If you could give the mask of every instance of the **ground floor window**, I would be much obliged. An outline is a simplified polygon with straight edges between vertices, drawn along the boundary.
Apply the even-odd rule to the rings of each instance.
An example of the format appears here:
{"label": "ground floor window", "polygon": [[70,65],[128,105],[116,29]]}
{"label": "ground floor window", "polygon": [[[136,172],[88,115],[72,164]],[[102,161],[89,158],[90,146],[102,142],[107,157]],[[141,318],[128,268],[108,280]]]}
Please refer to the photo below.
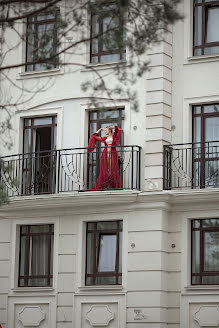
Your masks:
{"label": "ground floor window", "polygon": [[50,224],[48,225],[24,225],[20,226],[20,249],[19,268],[18,287],[43,287],[52,286],[53,282],[53,254],[54,232],[54,225]]}
{"label": "ground floor window", "polygon": [[215,219],[200,219],[192,220],[192,284],[205,285],[219,284],[219,219]]}
{"label": "ground floor window", "polygon": [[87,223],[86,257],[86,285],[117,285],[122,283],[122,237],[123,225],[122,221],[104,221],[99,222],[91,222]]}

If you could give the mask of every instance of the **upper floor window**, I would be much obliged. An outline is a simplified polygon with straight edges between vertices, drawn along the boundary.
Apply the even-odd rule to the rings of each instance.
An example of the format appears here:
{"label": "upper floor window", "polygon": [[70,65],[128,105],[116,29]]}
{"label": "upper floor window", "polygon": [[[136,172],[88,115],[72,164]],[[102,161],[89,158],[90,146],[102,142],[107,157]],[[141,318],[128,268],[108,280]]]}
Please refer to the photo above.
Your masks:
{"label": "upper floor window", "polygon": [[202,55],[209,55],[219,53],[219,1],[215,0],[194,0],[194,34],[193,51],[193,55],[197,56]]}
{"label": "upper floor window", "polygon": [[45,287],[52,286],[53,280],[53,253],[54,231],[54,225],[50,224],[48,225],[22,225],[20,228],[20,251],[19,268],[18,287]]}
{"label": "upper floor window", "polygon": [[214,188],[219,186],[219,143],[219,104],[215,103],[216,104],[205,104],[193,106],[193,142],[194,142],[192,151],[193,159],[193,187],[202,187],[200,188],[214,187]]}
{"label": "upper floor window", "polygon": [[104,6],[102,6],[102,10],[97,12],[95,10],[95,5],[93,8],[93,12],[91,16],[91,34],[90,57],[90,63],[104,63],[125,60],[126,54],[124,43],[125,36],[124,25],[124,21],[117,7],[113,2]]}
{"label": "upper floor window", "polygon": [[56,56],[58,45],[58,36],[57,29],[58,31],[59,10],[55,9],[49,12],[45,12],[32,16],[27,19],[27,25],[26,48],[26,63],[34,63],[32,64],[26,65],[26,71],[37,71],[46,70],[54,68],[58,66],[58,56]]}
{"label": "upper floor window", "polygon": [[219,284],[219,219],[204,219],[200,220],[196,219],[197,220],[192,220],[192,284],[205,285]]}
{"label": "upper floor window", "polygon": [[123,225],[122,221],[108,221],[106,222],[93,222],[87,223],[87,230],[86,263],[86,285],[117,285],[122,283],[122,235]]}

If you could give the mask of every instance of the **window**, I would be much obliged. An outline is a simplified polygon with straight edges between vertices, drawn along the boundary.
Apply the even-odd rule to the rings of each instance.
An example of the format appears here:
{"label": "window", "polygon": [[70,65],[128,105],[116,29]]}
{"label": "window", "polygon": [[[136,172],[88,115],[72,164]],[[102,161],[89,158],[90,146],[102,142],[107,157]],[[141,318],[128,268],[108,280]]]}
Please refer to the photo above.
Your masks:
{"label": "window", "polygon": [[54,227],[51,223],[50,225],[24,225],[20,227],[20,251],[19,266],[19,270],[18,287],[45,287],[52,286],[53,282],[53,254],[54,232]]}
{"label": "window", "polygon": [[[117,125],[124,131],[125,112],[124,108],[115,108],[111,109],[92,111],[89,112],[89,123],[88,140],[91,136],[91,135],[101,128],[105,129],[108,126],[113,126]],[[87,174],[88,178],[87,184],[87,188],[91,190],[93,184],[96,180],[100,173],[100,166],[97,164],[101,162],[101,152],[104,148],[96,148],[96,153],[92,153],[88,155],[88,170]],[[120,154],[118,149],[119,160],[119,164],[120,176],[123,177],[123,171],[122,164],[120,160],[124,156],[124,152]],[[124,136],[123,132],[121,136],[120,145],[123,146],[124,144]],[[105,135],[103,131],[100,135],[103,136]]]}
{"label": "window", "polygon": [[91,34],[90,63],[104,63],[122,60],[125,60],[125,51],[124,40],[125,38],[124,23],[123,19],[116,5],[111,3],[107,5],[103,6],[101,12],[96,9],[95,11],[95,5],[92,10],[93,14],[91,16]]}
{"label": "window", "polygon": [[108,222],[93,222],[87,223],[87,230],[86,253],[86,285],[117,285],[122,283],[122,225],[123,227],[122,221],[110,221]]}
{"label": "window", "polygon": [[219,187],[219,104],[207,104],[205,105],[199,105],[193,107],[193,143],[194,141],[192,152],[193,150],[193,187],[199,187],[203,188],[210,187]]}
{"label": "window", "polygon": [[205,285],[219,284],[219,219],[204,219],[200,220],[196,219],[197,220],[192,220],[192,284]]}
{"label": "window", "polygon": [[57,126],[57,119],[56,115],[51,117],[42,117],[28,118],[24,119],[24,139],[23,150],[24,154],[23,158],[22,177],[22,194],[28,195],[31,194],[39,194],[55,192],[56,182],[56,154],[55,150],[56,148]]}
{"label": "window", "polygon": [[58,28],[59,12],[57,9],[52,10],[54,11],[41,13],[37,15],[32,16],[27,19],[27,26],[26,49],[26,63],[34,63],[32,64],[26,65],[26,71],[37,71],[46,70],[54,68],[58,66],[58,56],[54,56],[57,52],[58,44],[58,37],[57,32]]}
{"label": "window", "polygon": [[194,0],[194,32],[193,53],[195,56],[204,55],[209,55],[219,53],[219,1],[213,0]]}

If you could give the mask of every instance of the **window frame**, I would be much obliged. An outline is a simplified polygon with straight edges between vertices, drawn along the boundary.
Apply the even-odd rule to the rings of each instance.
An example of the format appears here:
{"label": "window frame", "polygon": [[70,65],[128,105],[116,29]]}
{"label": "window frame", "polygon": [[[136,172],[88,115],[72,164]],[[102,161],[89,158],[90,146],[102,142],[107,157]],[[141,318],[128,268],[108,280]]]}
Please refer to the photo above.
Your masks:
{"label": "window frame", "polygon": [[[114,60],[103,62],[101,62],[101,57],[106,55],[110,55],[119,54],[121,59],[115,60],[118,61],[126,60],[123,57],[124,53],[126,56],[126,49],[124,46],[122,51],[119,51],[119,49],[111,50],[103,50],[103,44],[101,40],[103,33],[103,16],[102,18],[99,16],[100,10],[98,14],[98,12],[93,13],[91,8],[90,23],[90,64],[107,64],[116,61]],[[98,37],[93,37],[93,16],[98,16]],[[97,44],[98,50],[97,54],[92,52],[92,48],[93,40],[96,40],[97,38]],[[124,33],[124,23],[125,25],[124,18],[119,20],[119,25],[122,31],[122,36]],[[109,12],[110,14],[110,9],[105,8],[100,12]],[[104,4],[109,6],[115,4],[116,4],[116,2],[110,2],[108,3]],[[92,59],[93,57],[97,57],[97,62],[93,62]],[[109,16],[111,15],[107,16],[105,17],[111,17]],[[124,39],[123,37],[123,41],[124,43]]]}
{"label": "window frame", "polygon": [[[202,278],[208,276],[212,277],[217,276],[219,276],[219,271],[204,271],[204,232],[219,232],[219,226],[217,227],[204,227],[202,226],[203,220],[208,219],[206,220],[217,219],[219,218],[206,218],[204,219],[192,219],[191,222],[191,285],[194,286],[200,285],[203,286],[213,285],[217,285],[219,284],[207,283],[209,284],[203,283],[202,282]],[[200,272],[198,273],[193,273],[193,232],[196,231],[200,231],[200,245],[199,243],[200,251]],[[200,282],[198,283],[193,283],[193,277],[200,277]],[[194,223],[195,221],[199,221],[200,223],[200,227],[198,228],[194,227]]]}
{"label": "window frame", "polygon": [[[53,223],[43,224],[44,223],[40,224],[27,224],[29,225],[23,224],[19,225],[19,247],[18,280],[18,287],[21,288],[32,288],[39,287],[43,288],[52,287],[54,284],[54,276],[53,272],[54,270],[52,266],[52,274],[51,271],[51,256],[52,246],[53,248],[53,257],[52,262],[54,265],[54,235],[55,237],[54,229],[55,227]],[[29,238],[33,235],[35,236],[38,235],[45,235],[49,236],[48,241],[48,274],[43,276],[41,275],[29,275],[30,266],[30,243],[31,238]],[[25,243],[25,244],[29,245],[27,249],[28,253],[26,258],[25,260],[25,275],[21,275],[20,273],[21,269],[21,236],[26,236],[28,237]],[[43,278],[47,279],[47,284],[46,286],[38,285],[28,285],[29,279],[33,279],[35,278]],[[43,232],[37,233],[35,232],[31,233],[30,230],[32,226],[48,226],[49,230],[48,232]],[[23,233],[21,232],[22,228],[23,227],[27,227],[27,233]],[[24,279],[24,286],[21,285],[20,282],[21,279]],[[53,245],[51,245],[51,238],[53,235]],[[52,283],[50,283],[51,278],[52,279]],[[29,274],[26,274],[27,270]]]}
{"label": "window frame", "polygon": [[[193,56],[209,55],[213,55],[217,54],[217,53],[207,54],[205,54],[205,49],[208,48],[215,47],[219,46],[219,40],[216,42],[206,42],[207,32],[208,14],[208,10],[209,8],[218,7],[219,9],[219,0],[215,1],[213,1],[205,2],[205,0],[201,0],[201,2],[196,2],[196,0],[193,0]],[[195,45],[195,35],[196,15],[196,8],[197,8],[200,7],[202,8],[201,17],[202,17],[201,28],[201,44],[199,45]],[[201,49],[201,53],[200,55],[196,55],[195,52],[196,49]],[[219,54],[219,50],[218,50],[218,54]]]}
{"label": "window frame", "polygon": [[[28,29],[29,25],[33,25],[34,26],[33,37],[33,42],[34,46],[33,51],[36,52],[38,48],[37,46],[38,34],[38,26],[41,25],[47,25],[53,23],[54,23],[53,32],[53,41],[52,45],[53,51],[52,49],[53,57],[56,53],[58,42],[58,23],[60,15],[60,11],[59,8],[54,8],[54,18],[42,20],[38,20],[37,17],[40,15],[47,14],[47,16],[50,12],[51,11],[46,11],[39,14],[34,15],[27,18],[26,23],[26,38],[25,59],[25,71],[26,73],[37,72],[41,72],[47,70],[51,70],[59,67],[59,58],[60,57],[56,56],[57,63],[52,63],[51,65],[52,67],[48,69],[46,68],[36,70],[36,65],[39,63],[34,61],[34,54],[32,59],[30,62],[33,64],[28,64],[28,49],[29,41],[28,42],[29,36]],[[45,62],[41,62],[40,64],[44,64],[48,62],[49,64],[49,62],[48,58],[47,61],[45,58]],[[33,19],[33,21],[30,20]]]}
{"label": "window frame", "polygon": [[[205,175],[207,169],[206,169],[205,165],[207,162],[214,161],[218,161],[219,159],[219,158],[206,156],[206,144],[211,142],[207,142],[205,138],[206,136],[206,129],[205,122],[206,118],[217,117],[219,117],[219,112],[211,111],[213,112],[205,112],[205,106],[209,106],[209,105],[213,106],[215,105],[219,106],[219,102],[215,102],[213,103],[207,103],[197,104],[192,106],[192,141],[195,145],[196,142],[201,144],[200,145],[200,157],[196,158],[195,158],[193,153],[192,166],[193,166],[192,171],[193,177],[194,179],[194,169],[195,163],[200,163],[200,180],[198,184],[201,188],[205,188],[210,186],[208,184],[206,187]],[[195,141],[195,119],[200,116],[200,142]],[[196,110],[197,107],[200,107],[200,113],[197,113]]]}
{"label": "window frame", "polygon": [[[86,287],[91,286],[118,285],[122,285],[122,269],[120,274],[119,270],[119,263],[120,251],[122,252],[122,248],[121,246],[121,251],[119,246],[120,240],[120,232],[124,232],[123,225],[123,220],[110,220],[108,221],[98,221],[86,222],[86,237],[85,260],[85,285]],[[99,260],[100,252],[100,237],[103,235],[115,235],[117,236],[116,241],[116,256],[115,271],[101,272],[98,271]],[[93,273],[89,274],[87,272],[87,259],[88,255],[87,248],[88,233],[94,233],[93,248],[94,250],[93,254],[94,254],[93,262],[94,260],[94,268]],[[115,229],[97,229],[97,224],[99,223],[103,223],[106,222],[116,222],[117,224],[117,228]],[[100,284],[96,283],[96,278],[98,278],[99,277],[115,277],[115,283],[104,284]],[[95,229],[88,229],[88,224],[91,224],[89,223],[95,224]],[[91,284],[87,284],[87,278],[93,278],[93,282]],[[96,238],[99,237],[98,244],[98,253],[96,250]],[[121,278],[121,283],[118,282],[120,276]],[[120,223],[122,223],[122,228],[119,227]],[[98,256],[96,259],[96,255]],[[123,242],[123,237],[122,240]]]}

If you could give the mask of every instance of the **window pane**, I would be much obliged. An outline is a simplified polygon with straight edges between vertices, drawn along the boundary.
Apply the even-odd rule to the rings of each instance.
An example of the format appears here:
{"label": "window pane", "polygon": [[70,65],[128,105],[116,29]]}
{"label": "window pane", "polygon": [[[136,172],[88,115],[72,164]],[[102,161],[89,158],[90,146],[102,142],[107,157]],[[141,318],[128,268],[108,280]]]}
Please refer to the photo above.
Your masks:
{"label": "window pane", "polygon": [[116,277],[112,276],[107,276],[109,277],[97,277],[96,280],[96,284],[99,285],[103,285],[116,284]]}
{"label": "window pane", "polygon": [[219,284],[219,275],[215,275],[217,276],[203,276],[202,279],[202,284]]}
{"label": "window pane", "polygon": [[219,219],[204,219],[206,220],[202,220],[202,226],[203,228],[210,227],[218,227],[219,229]]}
{"label": "window pane", "polygon": [[205,140],[208,141],[218,141],[219,139],[219,117],[208,117],[207,119],[206,117],[205,124],[206,135]]}
{"label": "window pane", "polygon": [[201,117],[194,117],[194,142],[200,142],[201,140]]}
{"label": "window pane", "polygon": [[32,225],[34,226],[30,226],[30,232],[33,233],[45,233],[49,232],[49,225]]}
{"label": "window pane", "polygon": [[122,273],[122,249],[123,235],[121,231],[119,234],[119,273]]}
{"label": "window pane", "polygon": [[35,118],[33,123],[35,126],[38,125],[45,125],[52,124],[52,118],[50,117],[43,117],[41,118]]}
{"label": "window pane", "polygon": [[200,284],[200,277],[198,276],[193,276],[192,279],[192,284]]}
{"label": "window pane", "polygon": [[42,14],[38,14],[37,17],[37,21],[46,20],[54,20],[55,18],[55,14],[51,13],[44,13]]}
{"label": "window pane", "polygon": [[194,45],[201,45],[202,41],[202,8],[201,6],[197,6],[195,9],[195,26],[194,41]]}
{"label": "window pane", "polygon": [[88,233],[87,236],[87,257],[86,270],[88,274],[92,274],[94,271],[94,257],[95,253],[93,252],[97,249],[94,249],[94,233]]}
{"label": "window pane", "polygon": [[110,62],[119,61],[120,59],[120,54],[112,54],[108,55],[104,55],[100,57],[100,62],[102,63],[106,63]]}
{"label": "window pane", "polygon": [[27,62],[31,62],[34,61],[34,41],[36,37],[36,33],[34,29],[34,24],[28,24],[27,29],[27,45],[26,43],[27,49]]}
{"label": "window pane", "polygon": [[195,49],[194,52],[194,56],[200,56],[202,54],[201,49],[202,48],[197,48],[199,49]]}
{"label": "window pane", "polygon": [[99,22],[98,15],[93,15],[92,18],[92,36],[96,36],[99,32]]}
{"label": "window pane", "polygon": [[26,263],[28,262],[27,253],[28,247],[29,247],[27,243],[28,239],[26,238],[29,238],[25,236],[21,236],[21,241],[20,245],[21,249],[20,250],[20,276],[25,275],[25,273]]}
{"label": "window pane", "polygon": [[31,244],[32,252],[31,270],[30,274],[35,276],[40,275],[48,275],[48,235],[37,235],[31,237],[31,241],[32,245]]}
{"label": "window pane", "polygon": [[219,169],[219,161],[215,160],[217,161],[206,161],[205,164],[205,186],[208,187],[219,187],[219,173],[218,175]]}
{"label": "window pane", "polygon": [[102,235],[100,238],[100,242],[99,259],[98,272],[115,272],[116,258],[117,235]]}
{"label": "window pane", "polygon": [[207,43],[219,41],[219,7],[214,7],[212,8],[208,8],[207,11],[207,17],[208,15],[207,24],[207,30],[206,41]]}
{"label": "window pane", "polygon": [[91,60],[92,63],[98,63],[98,57],[97,56],[93,56]]}
{"label": "window pane", "polygon": [[96,122],[94,123],[90,123],[90,134],[92,134],[96,132],[97,130],[97,123]]}
{"label": "window pane", "polygon": [[[99,110],[98,115],[99,117],[97,118],[104,120],[102,119],[106,120],[104,119],[118,118],[119,116],[119,110],[115,109],[116,110]],[[109,126],[109,123],[108,124]]]}
{"label": "window pane", "polygon": [[50,248],[51,246],[50,262],[50,274],[53,274],[53,249],[54,241],[54,237],[52,234],[51,239],[51,243]]}
{"label": "window pane", "polygon": [[204,53],[205,55],[209,55],[218,54],[219,52],[219,46],[214,46],[216,47],[207,47],[204,49]]}
{"label": "window pane", "polygon": [[219,113],[219,105],[217,104],[214,104],[210,105],[204,105],[204,113]]}
{"label": "window pane", "polygon": [[117,229],[117,221],[114,221],[110,222],[98,222],[97,225],[97,229],[100,230],[106,230]]}
{"label": "window pane", "polygon": [[216,232],[205,232],[204,235],[204,271],[219,271],[219,231],[214,231]]}
{"label": "window pane", "polygon": [[200,271],[200,231],[193,231],[192,236],[192,242],[193,246],[192,253],[192,272],[195,273],[199,273]]}
{"label": "window pane", "polygon": [[88,230],[92,230],[96,229],[96,222],[88,222],[87,224],[87,228]]}
{"label": "window pane", "polygon": [[193,107],[194,113],[195,114],[201,114],[201,106],[195,106]]}
{"label": "window pane", "polygon": [[41,286],[39,287],[44,287],[48,286],[48,279],[46,278],[29,278],[28,282],[28,286],[31,287],[36,287]]}
{"label": "window pane", "polygon": [[[25,129],[24,132],[24,153],[28,153],[31,152],[31,129]],[[28,165],[24,165],[26,166],[23,168],[27,168]],[[25,160],[25,163],[26,164],[29,164],[27,163],[26,162]]]}
{"label": "window pane", "polygon": [[200,228],[200,220],[193,220],[192,222],[193,228]]}
{"label": "window pane", "polygon": [[30,126],[31,124],[31,119],[25,119],[24,122],[25,127],[26,126]]}
{"label": "window pane", "polygon": [[90,114],[90,120],[96,120],[97,118],[97,112],[95,111],[91,111]]}

